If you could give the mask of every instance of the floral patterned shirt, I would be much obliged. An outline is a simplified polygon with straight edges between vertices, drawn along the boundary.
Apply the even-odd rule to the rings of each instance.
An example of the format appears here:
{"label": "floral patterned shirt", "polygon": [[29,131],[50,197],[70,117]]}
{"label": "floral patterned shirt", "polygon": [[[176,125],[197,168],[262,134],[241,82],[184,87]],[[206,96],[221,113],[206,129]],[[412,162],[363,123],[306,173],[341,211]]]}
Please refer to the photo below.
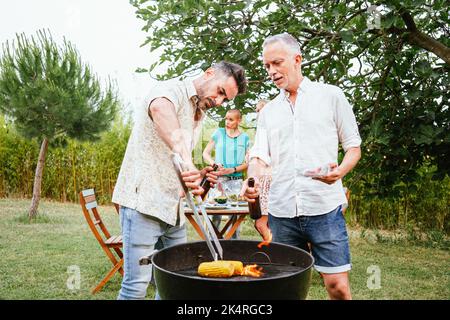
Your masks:
{"label": "floral patterned shirt", "polygon": [[126,207],[134,209],[141,213],[155,217],[171,225],[182,225],[185,221],[184,214],[180,205],[180,195],[181,187],[171,161],[172,152],[159,136],[156,131],[154,124],[148,114],[149,105],[154,99],[162,97],[166,98],[174,104],[181,129],[180,134],[183,134],[188,144],[188,150],[192,151],[200,136],[201,124],[204,114],[202,113],[198,121],[193,120],[197,109],[192,99],[197,93],[192,80],[171,80],[160,82],[152,87],[149,94],[141,107],[137,109],[136,119],[130,136],[125,154],[114,190],[112,201]]}

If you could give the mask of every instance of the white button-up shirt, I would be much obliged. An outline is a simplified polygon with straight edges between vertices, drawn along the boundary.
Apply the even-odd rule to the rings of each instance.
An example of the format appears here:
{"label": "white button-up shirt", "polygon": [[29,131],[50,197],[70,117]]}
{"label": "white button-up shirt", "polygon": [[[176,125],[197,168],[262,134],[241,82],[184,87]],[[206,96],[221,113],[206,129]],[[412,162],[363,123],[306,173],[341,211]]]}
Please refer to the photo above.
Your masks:
{"label": "white button-up shirt", "polygon": [[347,202],[341,179],[330,185],[303,175],[305,170],[316,168],[333,162],[337,162],[339,141],[345,151],[352,147],[360,146],[361,140],[353,111],[342,90],[335,86],[311,81],[305,76],[299,87],[295,105],[291,104],[284,90],[264,107],[259,115],[254,145],[250,152],[250,158],[259,158],[272,167],[272,182],[270,188],[268,210],[271,215],[278,217],[293,217],[301,215],[313,216],[328,213],[338,206]]}
{"label": "white button-up shirt", "polygon": [[194,117],[196,108],[190,98],[197,94],[192,80],[179,81],[175,79],[158,83],[151,89],[142,106],[136,110],[136,120],[132,130],[114,191],[112,201],[128,208],[135,209],[141,213],[155,217],[171,225],[183,225],[185,220],[180,201],[181,186],[172,164],[171,159],[172,152],[159,136],[156,131],[155,125],[148,115],[148,107],[153,100],[160,97],[164,97],[171,101],[174,105],[181,129],[179,133],[183,135],[190,151],[199,139],[201,131],[201,119],[195,122]]}

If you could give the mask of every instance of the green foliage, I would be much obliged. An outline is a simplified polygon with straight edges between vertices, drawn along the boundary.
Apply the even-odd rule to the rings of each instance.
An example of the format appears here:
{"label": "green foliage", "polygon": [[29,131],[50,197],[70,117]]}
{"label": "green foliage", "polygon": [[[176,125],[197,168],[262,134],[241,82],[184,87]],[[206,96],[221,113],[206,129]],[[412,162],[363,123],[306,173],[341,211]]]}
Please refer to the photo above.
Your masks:
{"label": "green foliage", "polygon": [[[361,176],[356,178],[370,194],[389,197],[394,186],[401,182],[409,183],[418,179],[416,171],[429,161],[437,167],[432,178],[442,180],[450,171],[448,152],[450,148],[449,63],[450,56],[447,1],[389,1],[379,5],[372,12],[366,1],[331,2],[326,0],[304,1],[267,0],[257,1],[193,1],[181,0],[159,1],[131,0],[138,18],[146,22],[144,29],[149,34],[143,45],[148,45],[150,49],[163,48],[161,59],[147,70],[151,72],[157,64],[169,65],[168,73],[157,77],[168,78],[186,74],[193,70],[210,66],[212,62],[225,59],[245,66],[249,81],[249,93],[234,100],[234,104],[244,113],[252,112],[256,99],[271,96],[277,92],[267,78],[266,73],[260,60],[262,43],[267,36],[288,31],[300,41],[303,53],[303,73],[312,79],[337,85],[343,89],[354,108],[363,140],[363,157],[357,170]],[[216,111],[222,117],[227,110],[223,108]]]}
{"label": "green foliage", "polygon": [[16,41],[4,43],[0,64],[0,111],[13,119],[17,130],[27,138],[38,138],[40,142],[45,137],[51,142],[55,139],[63,140],[68,137],[83,140],[90,140],[98,138],[100,132],[108,128],[115,115],[118,105],[116,94],[109,82],[103,92],[99,81],[88,66],[82,63],[76,50],[70,42],[64,40],[64,46],[60,48],[45,31],[39,31],[36,37],[27,37],[23,34],[17,35]]}
{"label": "green foliage", "polygon": [[[395,196],[381,198],[365,189],[365,184],[359,182],[354,178],[350,177],[343,182],[351,190],[350,205],[346,215],[350,224],[373,229],[404,229],[412,231],[430,232],[430,239],[437,239],[441,233],[450,234],[450,181],[448,177],[440,182],[431,180],[436,168],[431,166],[425,166],[418,171],[420,179],[416,182],[408,184],[400,183],[394,186]],[[99,203],[110,204],[113,190],[120,168],[131,130],[131,124],[117,118],[110,130],[102,134],[99,141],[82,143],[72,139],[68,140],[67,147],[49,147],[42,189],[42,197],[52,200],[78,202],[78,191],[88,188],[95,188]],[[7,125],[0,115],[0,197],[30,197],[32,193],[32,185],[35,164],[32,160],[40,150],[37,142],[31,142],[21,137],[11,125]],[[194,153],[195,164],[200,168],[205,166],[201,154],[218,124],[208,119],[203,128],[203,133]],[[244,130],[253,140],[254,130]]]}
{"label": "green foliage", "polygon": [[351,222],[369,228],[376,228],[393,229],[402,228],[412,231],[417,230],[421,231],[426,230],[440,230],[446,233],[450,233],[450,179],[448,176],[440,181],[432,180],[437,168],[427,163],[417,171],[418,178],[414,181],[405,183],[401,182],[393,186],[389,196],[381,198],[376,194],[370,193],[372,189],[365,189],[366,184],[357,181],[351,178],[347,179],[345,183],[352,191],[349,209],[350,218]]}

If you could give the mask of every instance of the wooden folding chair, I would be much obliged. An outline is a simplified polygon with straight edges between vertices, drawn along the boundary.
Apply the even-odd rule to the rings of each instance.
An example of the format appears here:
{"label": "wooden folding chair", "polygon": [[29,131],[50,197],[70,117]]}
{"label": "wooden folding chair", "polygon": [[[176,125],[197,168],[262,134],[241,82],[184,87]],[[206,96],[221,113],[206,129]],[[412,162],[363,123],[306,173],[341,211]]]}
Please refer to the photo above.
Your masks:
{"label": "wooden folding chair", "polygon": [[122,235],[111,236],[101,218],[98,212],[96,199],[94,189],[87,189],[79,192],[80,202],[84,215],[89,226],[95,237],[106,254],[114,266],[101,281],[91,292],[94,294],[99,291],[110,279],[118,270],[123,277],[123,254],[121,249],[122,247]]}

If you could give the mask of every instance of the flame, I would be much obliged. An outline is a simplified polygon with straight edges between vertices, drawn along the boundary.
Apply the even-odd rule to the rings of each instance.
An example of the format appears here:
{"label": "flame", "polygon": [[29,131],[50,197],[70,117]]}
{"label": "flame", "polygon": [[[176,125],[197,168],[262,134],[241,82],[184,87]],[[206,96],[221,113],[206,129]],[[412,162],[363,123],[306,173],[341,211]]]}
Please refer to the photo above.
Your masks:
{"label": "flame", "polygon": [[272,234],[270,230],[269,228],[268,233],[267,239],[265,236],[264,238],[268,240],[264,240],[257,245],[258,248],[261,249],[263,245],[264,246],[269,246],[270,242],[271,244],[272,238]]}
{"label": "flame", "polygon": [[251,264],[253,265],[246,265],[243,269],[242,273],[240,274],[243,276],[257,277],[261,277],[264,273],[261,271],[264,269],[256,264]]}

